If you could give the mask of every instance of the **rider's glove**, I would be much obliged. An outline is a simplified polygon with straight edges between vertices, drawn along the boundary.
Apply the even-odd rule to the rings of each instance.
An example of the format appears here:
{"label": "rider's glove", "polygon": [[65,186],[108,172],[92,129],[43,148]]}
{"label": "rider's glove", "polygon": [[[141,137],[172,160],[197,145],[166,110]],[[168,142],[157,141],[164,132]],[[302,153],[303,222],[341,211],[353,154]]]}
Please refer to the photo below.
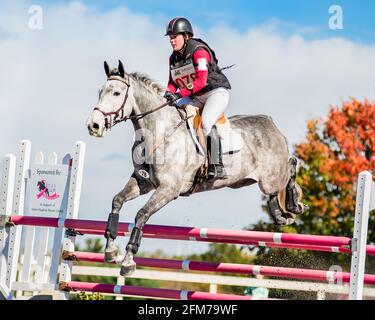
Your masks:
{"label": "rider's glove", "polygon": [[166,91],[164,95],[164,99],[165,97],[168,102],[168,104],[171,106],[176,106],[175,102],[179,99],[181,98],[181,94],[177,92],[178,93],[173,93],[169,91]]}

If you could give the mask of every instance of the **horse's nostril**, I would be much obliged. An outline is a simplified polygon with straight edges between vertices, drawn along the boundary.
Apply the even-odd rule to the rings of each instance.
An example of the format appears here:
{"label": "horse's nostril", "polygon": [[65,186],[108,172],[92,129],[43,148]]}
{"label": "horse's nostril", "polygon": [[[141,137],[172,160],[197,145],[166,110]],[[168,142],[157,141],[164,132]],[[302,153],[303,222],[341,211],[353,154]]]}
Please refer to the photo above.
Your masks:
{"label": "horse's nostril", "polygon": [[97,123],[93,123],[93,127],[92,125],[93,129],[97,129],[95,130],[99,129],[99,125]]}

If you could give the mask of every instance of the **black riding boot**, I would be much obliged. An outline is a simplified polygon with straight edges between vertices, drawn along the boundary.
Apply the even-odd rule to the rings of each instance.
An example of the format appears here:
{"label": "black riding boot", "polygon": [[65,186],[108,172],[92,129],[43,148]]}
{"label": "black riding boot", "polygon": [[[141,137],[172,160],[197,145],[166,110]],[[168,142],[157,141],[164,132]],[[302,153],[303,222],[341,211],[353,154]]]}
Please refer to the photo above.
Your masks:
{"label": "black riding boot", "polygon": [[223,179],[227,178],[227,176],[223,165],[222,158],[222,151],[221,140],[217,130],[216,126],[213,126],[207,138],[208,165],[207,180],[210,181],[214,181],[218,179]]}

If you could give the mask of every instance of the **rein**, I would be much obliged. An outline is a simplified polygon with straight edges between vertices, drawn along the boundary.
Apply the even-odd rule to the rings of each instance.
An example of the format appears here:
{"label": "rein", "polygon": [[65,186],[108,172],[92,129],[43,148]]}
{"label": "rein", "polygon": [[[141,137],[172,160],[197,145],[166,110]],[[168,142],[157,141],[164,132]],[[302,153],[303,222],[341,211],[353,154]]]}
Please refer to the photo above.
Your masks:
{"label": "rein", "polygon": [[193,115],[188,116],[185,108],[184,110],[186,115],[183,117],[178,109],[177,109],[179,112],[181,119],[181,120],[171,131],[166,134],[162,141],[155,144],[151,150],[151,151],[149,154],[149,156],[153,155],[155,152],[162,144],[166,143],[166,141],[181,125],[189,119],[195,116]]}
{"label": "rein", "polygon": [[117,121],[116,124],[120,122],[128,120],[128,119],[133,120],[133,119],[138,120],[144,117],[165,107],[168,105],[168,102],[165,103],[153,109],[143,113],[138,114],[131,116],[127,116],[122,119]]}

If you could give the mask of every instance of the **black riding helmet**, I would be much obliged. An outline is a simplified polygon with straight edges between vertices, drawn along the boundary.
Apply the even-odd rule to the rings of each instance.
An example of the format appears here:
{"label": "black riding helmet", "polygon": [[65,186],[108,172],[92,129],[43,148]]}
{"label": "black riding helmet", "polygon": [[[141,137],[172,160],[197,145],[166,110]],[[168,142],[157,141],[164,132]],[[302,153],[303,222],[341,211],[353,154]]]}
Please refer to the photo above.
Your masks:
{"label": "black riding helmet", "polygon": [[188,19],[182,17],[178,17],[173,19],[168,23],[165,36],[174,35],[176,35],[182,33],[187,33],[193,36],[193,29],[191,24]]}

